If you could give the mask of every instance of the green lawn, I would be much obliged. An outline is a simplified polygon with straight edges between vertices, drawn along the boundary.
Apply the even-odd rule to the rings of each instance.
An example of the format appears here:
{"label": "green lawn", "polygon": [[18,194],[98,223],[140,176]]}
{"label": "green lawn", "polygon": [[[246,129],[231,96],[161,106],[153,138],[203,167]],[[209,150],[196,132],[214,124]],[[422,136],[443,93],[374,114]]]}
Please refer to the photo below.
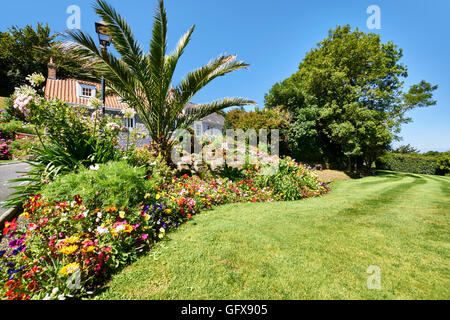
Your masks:
{"label": "green lawn", "polygon": [[[202,213],[158,245],[155,250],[113,277],[108,286],[97,298],[104,299],[450,299],[450,178],[446,177],[384,172],[375,177],[336,182],[333,192],[325,197],[292,202],[237,204],[222,206],[212,211]],[[371,264],[381,268],[381,290],[368,290],[366,283],[368,276],[366,270]]]}

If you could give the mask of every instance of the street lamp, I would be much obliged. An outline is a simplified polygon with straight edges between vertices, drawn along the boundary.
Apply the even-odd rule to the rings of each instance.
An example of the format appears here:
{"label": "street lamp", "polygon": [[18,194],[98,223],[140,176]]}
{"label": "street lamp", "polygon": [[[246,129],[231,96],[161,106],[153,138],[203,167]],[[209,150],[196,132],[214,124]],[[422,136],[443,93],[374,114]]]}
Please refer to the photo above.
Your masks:
{"label": "street lamp", "polygon": [[[112,39],[111,35],[109,31],[108,25],[105,21],[95,22],[96,33],[97,33],[99,38],[99,42],[102,47],[102,51],[104,51],[106,54],[107,48],[111,43]],[[101,93],[102,107],[102,111],[103,117],[105,114],[105,82],[104,77],[102,74],[101,83]]]}

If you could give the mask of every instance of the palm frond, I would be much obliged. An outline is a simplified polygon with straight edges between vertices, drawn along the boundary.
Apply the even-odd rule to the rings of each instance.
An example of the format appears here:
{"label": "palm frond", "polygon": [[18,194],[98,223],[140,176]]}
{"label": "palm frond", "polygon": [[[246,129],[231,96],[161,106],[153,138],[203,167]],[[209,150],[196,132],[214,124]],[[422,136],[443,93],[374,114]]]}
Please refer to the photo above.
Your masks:
{"label": "palm frond", "polygon": [[177,88],[178,95],[177,98],[179,111],[193,98],[195,94],[213,80],[218,77],[239,69],[245,68],[249,65],[241,61],[236,61],[236,55],[223,55],[211,61],[206,65],[195,70],[187,74]]}
{"label": "palm frond", "polygon": [[226,98],[209,103],[197,105],[191,108],[185,109],[184,114],[180,115],[177,120],[182,123],[186,125],[190,125],[196,121],[205,117],[213,113],[224,109],[229,107],[236,106],[240,106],[253,105],[257,102],[250,100],[246,99],[237,97],[238,98]]}
{"label": "palm frond", "polygon": [[134,72],[140,79],[140,81],[145,82],[148,80],[148,76],[147,69],[144,65],[144,60],[142,48],[140,46],[134,38],[132,31],[128,24],[116,10],[103,0],[98,0],[94,7],[97,13],[108,25],[108,29],[111,35],[112,42],[117,52],[121,55],[122,59]]}
{"label": "palm frond", "polygon": [[151,79],[152,77],[151,85],[155,94],[153,96],[154,108],[159,110],[155,114],[156,118],[155,121],[160,122],[160,115],[163,111],[164,106],[165,94],[169,88],[164,88],[164,65],[167,47],[167,18],[165,8],[162,0],[160,0],[154,18],[155,20],[153,25],[152,38],[150,44],[150,50],[148,58],[151,71]]}
{"label": "palm frond", "polygon": [[164,77],[165,82],[164,85],[165,87],[169,87],[173,78],[173,74],[176,68],[177,64],[185,49],[190,40],[192,34],[196,26],[194,25],[180,38],[178,42],[175,50],[170,55],[166,56],[164,64],[164,70],[165,68]]}

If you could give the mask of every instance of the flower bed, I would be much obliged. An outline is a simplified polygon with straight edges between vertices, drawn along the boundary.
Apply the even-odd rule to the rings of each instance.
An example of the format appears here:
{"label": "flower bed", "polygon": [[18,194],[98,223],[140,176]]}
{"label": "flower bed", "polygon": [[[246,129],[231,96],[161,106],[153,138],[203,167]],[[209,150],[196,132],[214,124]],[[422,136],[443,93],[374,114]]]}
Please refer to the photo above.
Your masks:
{"label": "flower bed", "polygon": [[26,204],[22,216],[24,223],[17,223],[16,219],[5,224],[3,235],[7,238],[9,249],[0,251],[1,266],[0,275],[5,284],[0,290],[3,298],[10,299],[54,299],[84,295],[103,283],[112,272],[136,259],[140,253],[147,252],[155,241],[162,238],[167,231],[178,226],[183,221],[163,203],[140,204],[140,214],[131,214],[129,209],[112,207],[90,211],[84,206],[82,199],[78,197],[71,203],[62,202],[53,204],[45,203],[39,195],[31,198]]}

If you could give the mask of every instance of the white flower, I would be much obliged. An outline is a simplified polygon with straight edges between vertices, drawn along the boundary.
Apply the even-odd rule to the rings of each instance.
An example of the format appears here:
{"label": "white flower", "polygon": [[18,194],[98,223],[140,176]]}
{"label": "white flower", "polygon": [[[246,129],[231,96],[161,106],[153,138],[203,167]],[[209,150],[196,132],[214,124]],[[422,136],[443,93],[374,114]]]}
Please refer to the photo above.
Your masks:
{"label": "white flower", "polygon": [[101,109],[97,109],[96,111],[91,114],[91,119],[90,117],[91,122],[97,122],[101,120],[102,116],[102,111]]}
{"label": "white flower", "polygon": [[45,77],[40,73],[36,73],[36,72],[26,77],[26,81],[27,79],[33,87],[39,86],[40,85],[45,81]]}
{"label": "white flower", "polygon": [[108,229],[102,226],[98,226],[96,229],[97,232],[101,235],[105,233],[108,233],[109,232]]}
{"label": "white flower", "polygon": [[134,109],[132,108],[126,108],[121,111],[125,119],[126,118],[134,118],[136,113]]}
{"label": "white flower", "polygon": [[121,126],[114,122],[111,122],[107,124],[106,127],[107,129],[116,130],[121,130]]}
{"label": "white flower", "polygon": [[99,166],[97,163],[96,165],[92,165],[88,168],[91,170],[92,170],[96,171],[99,170]]}
{"label": "white flower", "polygon": [[15,88],[14,97],[14,103],[13,107],[18,110],[26,116],[29,114],[29,107],[28,107],[30,103],[36,100],[37,94],[36,90],[30,86],[26,85],[17,88]]}
{"label": "white flower", "polygon": [[125,230],[125,226],[124,225],[120,225],[115,228],[115,232],[117,233],[123,230]]}

